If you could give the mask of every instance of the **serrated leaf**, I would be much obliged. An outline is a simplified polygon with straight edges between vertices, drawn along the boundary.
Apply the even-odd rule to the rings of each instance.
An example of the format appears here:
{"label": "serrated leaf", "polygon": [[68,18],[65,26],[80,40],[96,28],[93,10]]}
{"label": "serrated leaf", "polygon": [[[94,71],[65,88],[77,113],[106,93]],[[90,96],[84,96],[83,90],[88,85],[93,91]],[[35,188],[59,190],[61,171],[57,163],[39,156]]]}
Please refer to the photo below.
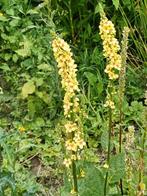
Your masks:
{"label": "serrated leaf", "polygon": [[119,4],[119,0],[112,0],[113,2],[114,7],[115,5],[116,10],[118,10]]}
{"label": "serrated leaf", "polygon": [[22,88],[22,96],[24,99],[28,97],[29,94],[33,94],[35,91],[35,86],[33,81],[29,81],[25,83]]}

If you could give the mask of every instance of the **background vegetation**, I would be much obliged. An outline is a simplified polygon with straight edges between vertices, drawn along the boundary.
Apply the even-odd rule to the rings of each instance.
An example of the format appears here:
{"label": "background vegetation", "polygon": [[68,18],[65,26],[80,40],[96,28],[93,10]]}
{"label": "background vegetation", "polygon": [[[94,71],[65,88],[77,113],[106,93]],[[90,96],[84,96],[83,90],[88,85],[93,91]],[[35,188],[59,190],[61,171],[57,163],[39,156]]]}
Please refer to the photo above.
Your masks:
{"label": "background vegetation", "polygon": [[[90,196],[103,195],[101,187],[103,186],[105,174],[107,169],[103,167],[106,159],[106,155],[108,140],[107,125],[108,121],[107,110],[103,106],[105,101],[108,79],[104,71],[106,65],[102,50],[102,41],[101,41],[98,28],[100,20],[98,1],[94,0],[52,0],[26,0],[22,1],[18,0],[1,0],[0,5],[0,195],[69,195],[70,184],[67,180],[64,172],[62,163],[64,156],[62,131],[63,127],[63,110],[62,106],[63,92],[61,86],[56,63],[53,56],[51,44],[53,31],[61,35],[70,45],[74,54],[75,61],[78,65],[78,80],[80,84],[81,93],[80,94],[81,106],[85,111],[88,117],[83,120],[85,138],[87,146],[84,152],[85,162],[79,162],[79,176],[82,168],[86,174],[85,181],[81,176],[80,187],[81,196]],[[145,149],[144,138],[146,126],[147,115],[142,113],[145,111],[145,96],[147,69],[146,41],[147,37],[146,19],[147,15],[146,12],[147,4],[145,0],[140,1],[130,0],[120,1],[116,0],[110,1],[101,0],[107,15],[114,23],[117,31],[117,36],[121,42],[123,27],[127,25],[130,29],[127,69],[125,98],[123,106],[124,118],[124,131],[128,133],[128,126],[133,125],[135,128],[135,140],[133,145],[129,152],[131,162],[132,174],[128,189],[127,179],[125,179],[125,195],[136,195],[139,180],[140,168],[138,168],[140,161],[140,153]],[[125,176],[125,172],[124,153],[116,155],[114,151],[111,161],[111,179],[109,190],[109,195],[120,195],[118,185],[119,179]],[[113,136],[113,148],[118,149],[117,126]],[[118,111],[117,110],[114,118],[116,125],[118,121]],[[144,174],[143,181],[147,185],[147,179]],[[63,189],[63,184],[67,184]],[[94,175],[95,179],[90,178]],[[89,186],[84,183],[88,182]]]}

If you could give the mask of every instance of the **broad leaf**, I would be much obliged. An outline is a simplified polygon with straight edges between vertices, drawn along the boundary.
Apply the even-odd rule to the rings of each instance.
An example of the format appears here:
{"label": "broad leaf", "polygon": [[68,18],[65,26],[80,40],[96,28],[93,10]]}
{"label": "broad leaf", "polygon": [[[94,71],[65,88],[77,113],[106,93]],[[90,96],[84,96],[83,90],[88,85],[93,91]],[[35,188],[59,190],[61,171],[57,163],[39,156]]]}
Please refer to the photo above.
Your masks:
{"label": "broad leaf", "polygon": [[120,179],[124,177],[125,173],[125,154],[123,153],[119,153],[119,154],[112,156],[110,160],[110,182],[114,183],[119,181]]}
{"label": "broad leaf", "polygon": [[22,96],[23,98],[27,98],[29,94],[33,94],[35,91],[35,87],[34,82],[30,80],[30,81],[27,82],[23,85],[22,90]]}

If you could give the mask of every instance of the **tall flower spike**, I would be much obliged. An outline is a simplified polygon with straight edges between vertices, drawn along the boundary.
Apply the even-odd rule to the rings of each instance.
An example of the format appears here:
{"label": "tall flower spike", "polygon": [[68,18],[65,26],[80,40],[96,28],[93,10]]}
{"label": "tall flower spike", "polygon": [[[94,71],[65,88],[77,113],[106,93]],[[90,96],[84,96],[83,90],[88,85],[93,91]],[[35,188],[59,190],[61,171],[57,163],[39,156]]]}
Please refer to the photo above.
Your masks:
{"label": "tall flower spike", "polygon": [[[121,59],[121,55],[117,52],[119,52],[120,48],[118,41],[115,37],[116,33],[116,31],[112,22],[107,19],[104,12],[101,12],[101,19],[99,27],[100,31],[100,35],[103,42],[103,53],[105,57],[107,60],[107,64],[105,70],[105,71],[108,75],[109,79],[107,95],[106,100],[106,104],[105,102],[104,106],[109,108],[109,131],[107,157],[107,162],[108,168],[110,163],[111,147],[111,141],[112,129],[113,125],[112,112],[115,108],[114,100],[115,88],[113,81],[114,80],[116,80],[119,76],[119,72],[121,68],[122,61]],[[107,170],[106,174],[104,188],[104,195],[106,196],[107,194],[108,173],[108,171]]]}
{"label": "tall flower spike", "polygon": [[112,22],[108,20],[106,16],[103,14],[101,17],[100,25],[99,26],[101,39],[103,40],[103,51],[104,55],[107,59],[108,63],[105,69],[106,74],[107,73],[110,80],[114,80],[118,78],[119,74],[118,73],[121,67],[121,57],[118,53],[120,49],[120,47],[118,41],[115,37],[116,33],[116,31]]}
{"label": "tall flower spike", "polygon": [[59,69],[59,75],[61,76],[61,80],[62,88],[64,89],[65,93],[63,102],[64,114],[66,120],[65,127],[66,139],[65,143],[66,153],[66,157],[63,162],[66,167],[70,167],[70,165],[72,169],[73,181],[73,188],[74,192],[78,192],[77,181],[76,166],[75,162],[79,157],[79,153],[84,147],[86,143],[85,142],[83,138],[83,134],[81,130],[81,128],[78,123],[77,117],[80,111],[79,102],[79,98],[78,100],[77,94],[79,91],[77,76],[76,71],[77,73],[77,66],[74,61],[72,57],[73,55],[68,44],[62,39],[58,37],[57,37],[53,40],[52,44],[54,55],[57,62],[57,65]]}

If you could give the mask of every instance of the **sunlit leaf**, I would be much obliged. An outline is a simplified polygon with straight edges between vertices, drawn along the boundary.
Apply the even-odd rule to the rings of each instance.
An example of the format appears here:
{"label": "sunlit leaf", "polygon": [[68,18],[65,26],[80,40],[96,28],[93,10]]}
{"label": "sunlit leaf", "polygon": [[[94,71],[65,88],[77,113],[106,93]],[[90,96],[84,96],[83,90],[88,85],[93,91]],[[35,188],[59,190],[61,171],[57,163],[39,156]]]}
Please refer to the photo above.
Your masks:
{"label": "sunlit leaf", "polygon": [[29,94],[33,94],[35,91],[35,87],[34,82],[30,80],[30,81],[27,82],[23,85],[22,90],[22,96],[23,98],[27,98]]}

